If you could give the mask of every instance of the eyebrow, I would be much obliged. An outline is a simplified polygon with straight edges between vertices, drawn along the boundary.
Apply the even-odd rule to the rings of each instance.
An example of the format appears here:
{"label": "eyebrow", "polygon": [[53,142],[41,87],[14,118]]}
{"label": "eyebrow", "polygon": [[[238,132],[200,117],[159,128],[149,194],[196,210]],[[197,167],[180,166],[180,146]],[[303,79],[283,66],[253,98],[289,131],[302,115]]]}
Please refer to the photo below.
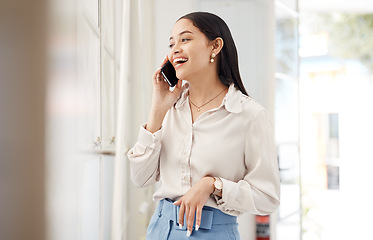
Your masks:
{"label": "eyebrow", "polygon": [[[187,33],[193,34],[191,31],[187,30],[183,31],[178,35],[180,36]],[[172,35],[169,39],[170,40],[174,39],[173,38]]]}

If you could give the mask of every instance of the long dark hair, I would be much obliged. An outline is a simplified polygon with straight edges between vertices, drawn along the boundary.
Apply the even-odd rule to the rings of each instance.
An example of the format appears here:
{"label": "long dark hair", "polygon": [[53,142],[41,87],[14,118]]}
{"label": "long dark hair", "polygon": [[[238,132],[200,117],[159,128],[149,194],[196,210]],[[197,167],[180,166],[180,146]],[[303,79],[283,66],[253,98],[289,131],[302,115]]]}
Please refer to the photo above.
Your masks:
{"label": "long dark hair", "polygon": [[183,16],[178,19],[178,21],[182,19],[187,19],[191,21],[210,41],[214,40],[219,37],[223,38],[224,44],[222,50],[220,51],[219,66],[219,70],[218,74],[222,83],[227,86],[234,82],[235,87],[243,93],[243,94],[248,95],[242,82],[239,71],[237,50],[233,39],[230,31],[226,23],[218,16],[214,14],[206,12],[193,12]]}

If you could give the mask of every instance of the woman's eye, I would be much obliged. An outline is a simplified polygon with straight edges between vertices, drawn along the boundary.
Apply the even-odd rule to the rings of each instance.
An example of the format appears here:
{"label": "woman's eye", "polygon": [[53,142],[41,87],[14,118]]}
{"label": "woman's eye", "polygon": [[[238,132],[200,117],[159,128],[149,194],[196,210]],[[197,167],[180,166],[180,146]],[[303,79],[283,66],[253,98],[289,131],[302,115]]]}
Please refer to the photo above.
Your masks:
{"label": "woman's eye", "polygon": [[[183,38],[182,40],[181,38],[181,42],[186,42],[192,39]],[[170,43],[169,46],[171,48],[172,48],[176,45],[174,43]]]}

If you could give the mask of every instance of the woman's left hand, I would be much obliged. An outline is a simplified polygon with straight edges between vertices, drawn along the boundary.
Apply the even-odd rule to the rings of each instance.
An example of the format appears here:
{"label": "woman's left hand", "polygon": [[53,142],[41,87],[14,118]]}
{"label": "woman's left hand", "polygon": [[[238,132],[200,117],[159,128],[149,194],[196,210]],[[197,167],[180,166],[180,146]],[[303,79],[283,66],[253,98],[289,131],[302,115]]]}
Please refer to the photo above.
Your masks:
{"label": "woman's left hand", "polygon": [[179,225],[183,226],[184,216],[185,215],[188,233],[187,232],[188,237],[192,232],[195,215],[196,215],[196,231],[199,228],[201,221],[202,208],[207,201],[210,195],[214,190],[214,177],[204,177],[190,188],[188,192],[182,197],[178,201],[174,202],[174,205],[180,206],[179,215]]}

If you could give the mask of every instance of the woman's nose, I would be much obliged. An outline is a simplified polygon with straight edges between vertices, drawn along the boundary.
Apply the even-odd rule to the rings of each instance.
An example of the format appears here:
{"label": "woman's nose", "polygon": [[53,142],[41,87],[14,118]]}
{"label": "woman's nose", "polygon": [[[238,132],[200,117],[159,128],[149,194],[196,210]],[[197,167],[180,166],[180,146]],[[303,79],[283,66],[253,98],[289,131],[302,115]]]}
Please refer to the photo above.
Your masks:
{"label": "woman's nose", "polygon": [[174,45],[172,50],[173,54],[179,53],[181,50],[180,49],[180,45],[178,43],[174,43],[176,44]]}

